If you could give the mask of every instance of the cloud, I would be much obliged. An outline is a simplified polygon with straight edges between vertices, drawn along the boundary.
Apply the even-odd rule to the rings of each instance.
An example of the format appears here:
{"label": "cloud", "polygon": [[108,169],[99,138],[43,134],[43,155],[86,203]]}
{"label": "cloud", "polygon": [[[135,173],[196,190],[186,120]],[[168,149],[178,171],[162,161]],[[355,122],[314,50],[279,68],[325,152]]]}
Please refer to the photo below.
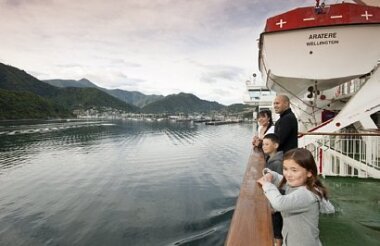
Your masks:
{"label": "cloud", "polygon": [[241,79],[244,75],[244,70],[238,67],[228,66],[204,66],[207,71],[202,74],[200,79],[202,82],[209,83],[215,83],[219,80],[233,81],[237,81]]}
{"label": "cloud", "polygon": [[[31,72],[40,79],[60,78],[77,80],[85,77],[106,88],[121,88],[131,90],[138,90],[144,93],[168,94],[182,91],[205,95],[210,99],[227,101],[240,100],[238,95],[244,90],[244,82],[253,72],[257,72],[257,39],[264,26],[266,18],[295,6],[310,3],[310,1],[294,0],[285,1],[271,0],[264,1],[254,0],[135,0],[78,0],[74,1],[54,0],[0,0],[1,13],[0,18],[1,61]],[[227,91],[231,91],[228,95],[221,96]],[[219,87],[221,91],[214,91]]]}
{"label": "cloud", "polygon": [[68,69],[81,67],[81,64],[77,64],[73,63],[71,64],[57,64],[56,66],[61,68],[64,69]]}
{"label": "cloud", "polygon": [[26,5],[30,5],[41,4],[46,5],[44,4],[48,4],[52,1],[48,0],[5,0],[4,3],[4,5],[7,5],[13,7],[20,7]]}
{"label": "cloud", "polygon": [[232,93],[230,91],[222,89],[214,89],[213,92],[217,95],[223,97],[228,96]]}
{"label": "cloud", "polygon": [[141,67],[141,64],[136,63],[134,62],[130,62],[123,59],[111,59],[110,62],[111,65],[125,67],[129,67],[134,68]]}
{"label": "cloud", "polygon": [[48,77],[49,75],[50,74],[39,72],[40,71],[35,71],[27,70],[26,72],[36,78]]}

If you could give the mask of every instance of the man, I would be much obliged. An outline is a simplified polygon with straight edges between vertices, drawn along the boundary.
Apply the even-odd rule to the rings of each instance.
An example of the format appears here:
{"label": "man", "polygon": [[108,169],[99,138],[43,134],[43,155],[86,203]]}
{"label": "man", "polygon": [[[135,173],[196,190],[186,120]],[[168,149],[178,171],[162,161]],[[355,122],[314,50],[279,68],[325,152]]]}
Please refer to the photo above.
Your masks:
{"label": "man", "polygon": [[275,123],[275,134],[279,137],[280,141],[279,148],[278,146],[278,151],[283,151],[284,153],[289,150],[298,147],[298,125],[297,120],[293,112],[291,111],[289,98],[285,95],[277,95],[273,103],[275,112],[280,115],[280,119]]}

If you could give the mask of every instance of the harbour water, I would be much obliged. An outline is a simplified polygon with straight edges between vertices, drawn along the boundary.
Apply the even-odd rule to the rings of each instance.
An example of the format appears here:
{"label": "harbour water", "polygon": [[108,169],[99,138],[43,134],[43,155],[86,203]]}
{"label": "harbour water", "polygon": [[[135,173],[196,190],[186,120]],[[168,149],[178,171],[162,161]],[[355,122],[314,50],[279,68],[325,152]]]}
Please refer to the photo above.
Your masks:
{"label": "harbour water", "polygon": [[[249,124],[209,126],[187,122],[177,123],[168,121],[154,122],[122,121],[70,121],[66,122],[35,122],[1,123],[0,128],[0,245],[211,245],[223,245],[226,237],[250,151],[250,143],[253,127]],[[330,189],[333,202],[338,208],[337,215],[321,217],[321,237],[324,245],[376,245],[380,240],[380,182],[345,178],[327,178],[326,182]]]}

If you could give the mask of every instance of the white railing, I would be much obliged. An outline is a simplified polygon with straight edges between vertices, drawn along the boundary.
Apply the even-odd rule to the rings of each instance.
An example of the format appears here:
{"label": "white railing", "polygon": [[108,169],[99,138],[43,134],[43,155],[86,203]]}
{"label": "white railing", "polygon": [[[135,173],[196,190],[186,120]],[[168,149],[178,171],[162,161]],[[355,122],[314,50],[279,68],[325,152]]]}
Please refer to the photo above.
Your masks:
{"label": "white railing", "polygon": [[336,87],[335,97],[338,98],[348,96],[350,96],[356,93],[363,85],[366,81],[366,78],[358,78],[351,80],[340,85]]}
{"label": "white railing", "polygon": [[[308,149],[314,154],[315,158],[320,174],[327,176],[347,176],[369,178],[375,178],[380,179],[380,134],[376,133],[305,133],[299,140],[299,145]],[[308,143],[313,142],[305,147],[302,142]],[[309,141],[311,137],[314,141]]]}

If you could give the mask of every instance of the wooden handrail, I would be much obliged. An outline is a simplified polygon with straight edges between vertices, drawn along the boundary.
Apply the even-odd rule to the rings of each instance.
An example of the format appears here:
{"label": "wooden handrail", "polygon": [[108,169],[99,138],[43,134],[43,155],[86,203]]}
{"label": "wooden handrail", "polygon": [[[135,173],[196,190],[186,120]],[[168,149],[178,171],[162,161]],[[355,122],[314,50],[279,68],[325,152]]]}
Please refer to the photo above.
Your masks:
{"label": "wooden handrail", "polygon": [[227,246],[246,246],[251,245],[270,246],[274,246],[273,235],[271,211],[268,201],[264,195],[261,186],[256,182],[262,175],[262,169],[264,168],[265,162],[263,152],[255,148],[250,156],[241,187],[238,199],[225,244]]}

